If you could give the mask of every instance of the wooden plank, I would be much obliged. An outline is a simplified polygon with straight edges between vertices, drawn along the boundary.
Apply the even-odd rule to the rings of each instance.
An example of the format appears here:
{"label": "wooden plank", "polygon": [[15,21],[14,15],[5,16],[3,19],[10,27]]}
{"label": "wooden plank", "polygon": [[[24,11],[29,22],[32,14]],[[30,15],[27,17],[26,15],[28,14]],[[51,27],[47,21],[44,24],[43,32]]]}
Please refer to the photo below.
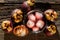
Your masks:
{"label": "wooden plank", "polygon": [[0,40],[4,40],[4,34],[3,30],[0,29]]}

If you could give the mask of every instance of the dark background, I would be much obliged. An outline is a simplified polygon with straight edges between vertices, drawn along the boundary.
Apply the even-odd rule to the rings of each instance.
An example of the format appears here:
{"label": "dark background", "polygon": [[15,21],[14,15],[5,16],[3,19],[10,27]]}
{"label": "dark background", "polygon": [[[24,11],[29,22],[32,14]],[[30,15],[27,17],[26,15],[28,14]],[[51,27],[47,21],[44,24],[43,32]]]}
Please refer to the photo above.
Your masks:
{"label": "dark background", "polygon": [[[2,31],[1,28],[1,23],[2,21],[7,19],[10,20],[11,14],[12,11],[17,8],[20,8],[21,3],[25,0],[21,1],[21,0],[20,1],[14,0],[4,0],[4,2],[1,2],[0,5],[0,40],[59,40],[60,38],[60,16],[59,12],[60,14],[60,9],[59,0],[53,0],[55,1],[49,0],[51,1],[46,0],[48,1],[44,0],[37,0],[35,6],[35,8],[40,10],[41,9],[43,11],[50,8],[56,10],[58,13],[58,18],[56,22],[55,23],[57,27],[57,33],[54,35],[50,37],[47,37],[43,32],[36,34],[31,33],[28,35],[24,37],[18,37],[14,36],[11,32],[11,34],[7,34]],[[52,3],[51,4],[51,2],[52,2]]]}

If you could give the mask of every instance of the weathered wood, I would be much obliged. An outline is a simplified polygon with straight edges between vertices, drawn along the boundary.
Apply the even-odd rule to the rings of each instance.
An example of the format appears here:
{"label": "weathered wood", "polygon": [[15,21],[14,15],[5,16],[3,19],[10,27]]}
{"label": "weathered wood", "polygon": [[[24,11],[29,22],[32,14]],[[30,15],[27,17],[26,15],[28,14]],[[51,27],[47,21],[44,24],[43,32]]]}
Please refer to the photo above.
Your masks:
{"label": "weathered wood", "polygon": [[0,28],[0,40],[4,40],[4,33]]}

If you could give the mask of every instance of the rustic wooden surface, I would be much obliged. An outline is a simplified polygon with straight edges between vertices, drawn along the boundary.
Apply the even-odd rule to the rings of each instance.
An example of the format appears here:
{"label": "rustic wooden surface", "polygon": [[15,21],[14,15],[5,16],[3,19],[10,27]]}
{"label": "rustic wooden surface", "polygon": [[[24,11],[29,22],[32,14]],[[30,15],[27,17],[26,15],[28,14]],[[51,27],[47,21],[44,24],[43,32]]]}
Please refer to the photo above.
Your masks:
{"label": "rustic wooden surface", "polygon": [[[60,0],[35,0],[35,2],[47,3],[59,4],[60,4]],[[21,3],[26,0],[0,0],[0,3]]]}
{"label": "rustic wooden surface", "polygon": [[[58,13],[58,19],[55,24],[57,25],[57,31],[56,35],[49,37],[46,36],[43,32],[41,33],[35,34],[31,33],[28,35],[24,37],[18,37],[14,36],[11,32],[11,34],[7,34],[2,31],[1,28],[1,23],[2,21],[7,19],[10,20],[10,18],[12,10],[20,7],[20,4],[3,4],[5,5],[0,4],[0,40],[59,40],[60,38],[59,34],[60,36],[60,5],[50,5],[52,9],[55,9]],[[44,6],[42,7],[46,7],[48,6]],[[47,5],[45,4],[44,4],[42,5]],[[48,8],[47,7],[47,9],[48,9]]]}

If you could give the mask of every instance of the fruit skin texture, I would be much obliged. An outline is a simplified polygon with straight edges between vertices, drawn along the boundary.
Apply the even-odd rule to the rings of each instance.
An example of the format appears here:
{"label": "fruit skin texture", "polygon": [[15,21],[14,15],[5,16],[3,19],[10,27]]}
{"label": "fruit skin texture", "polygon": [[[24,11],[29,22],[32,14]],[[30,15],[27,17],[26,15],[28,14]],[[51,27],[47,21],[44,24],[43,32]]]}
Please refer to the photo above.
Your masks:
{"label": "fruit skin texture", "polygon": [[13,10],[11,17],[12,20],[16,23],[18,23],[22,21],[23,17],[23,13],[21,9],[17,9]]}
{"label": "fruit skin texture", "polygon": [[56,32],[56,26],[55,25],[51,25],[47,27],[45,33],[47,36],[51,36],[55,34]]}
{"label": "fruit skin texture", "polygon": [[3,30],[4,31],[7,33],[13,32],[12,31],[13,28],[10,20],[6,20],[2,22],[1,27]]}
{"label": "fruit skin texture", "polygon": [[43,17],[42,13],[36,12],[35,11],[35,16],[37,20],[40,19],[44,18]]}
{"label": "fruit skin texture", "polygon": [[52,22],[56,20],[58,15],[57,16],[57,12],[51,9],[49,9],[45,11],[44,14],[47,20],[52,21]]}
{"label": "fruit skin texture", "polygon": [[18,36],[19,38],[19,36],[22,37],[27,35],[28,34],[28,30],[25,25],[19,25],[15,27],[13,31],[14,35]]}
{"label": "fruit skin texture", "polygon": [[26,0],[25,3],[24,1],[21,7],[25,13],[27,10],[27,12],[31,10],[30,6],[28,4]]}
{"label": "fruit skin texture", "polygon": [[25,0],[21,6],[22,10],[26,13],[32,9],[33,9],[34,3],[35,5],[35,0],[27,0],[26,2]]}
{"label": "fruit skin texture", "polygon": [[36,24],[36,27],[40,27],[38,28],[42,29],[44,25],[44,21],[40,20],[38,20]]}
{"label": "fruit skin texture", "polygon": [[29,5],[29,7],[34,5],[34,2],[36,1],[32,0],[28,0],[24,2],[23,3],[24,7],[28,7]]}
{"label": "fruit skin texture", "polygon": [[30,28],[34,27],[35,23],[33,21],[29,20],[28,19],[27,26],[29,28]]}

